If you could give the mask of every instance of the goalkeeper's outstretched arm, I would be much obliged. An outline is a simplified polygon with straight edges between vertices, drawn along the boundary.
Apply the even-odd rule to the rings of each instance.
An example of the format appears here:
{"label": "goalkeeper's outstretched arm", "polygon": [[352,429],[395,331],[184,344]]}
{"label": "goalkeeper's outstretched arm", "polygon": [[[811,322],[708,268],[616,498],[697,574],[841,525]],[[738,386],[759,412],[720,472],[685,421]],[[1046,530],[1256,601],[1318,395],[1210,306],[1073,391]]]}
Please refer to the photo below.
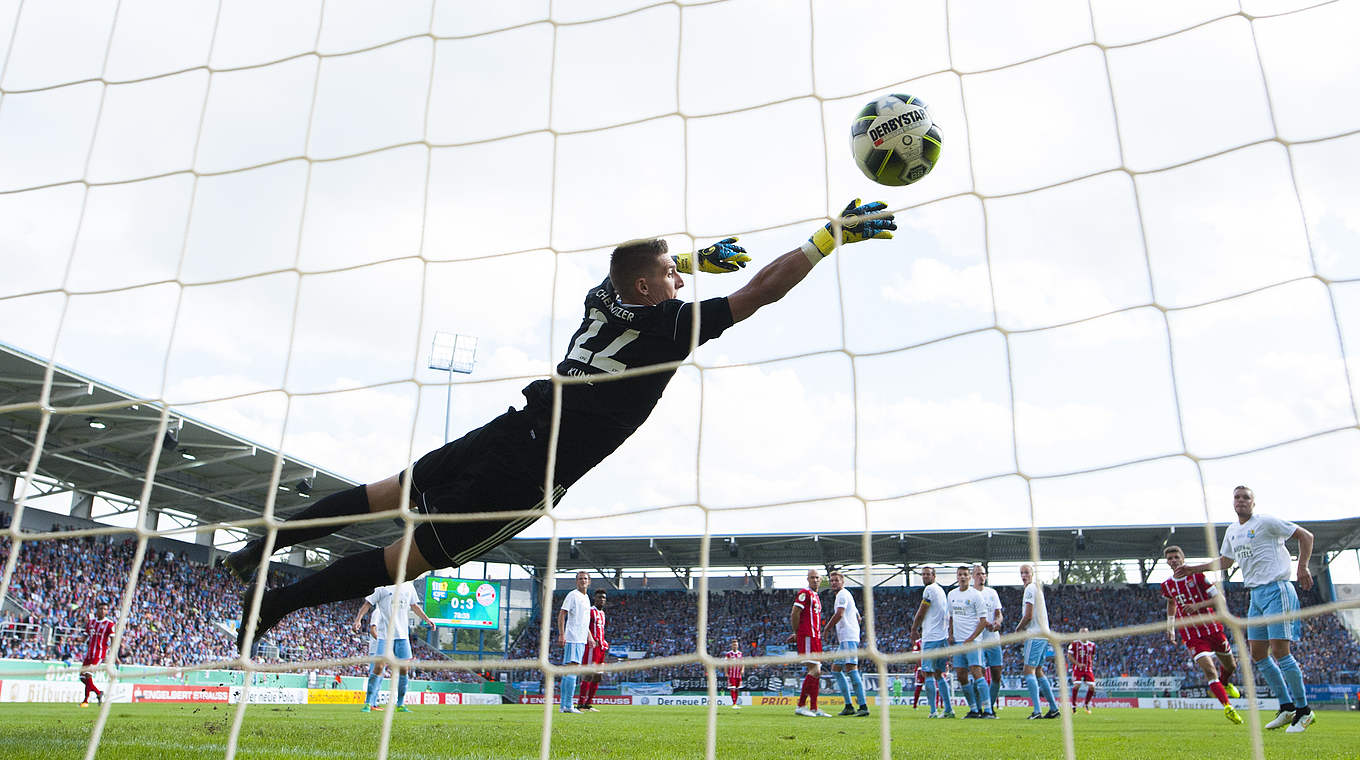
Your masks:
{"label": "goalkeeper's outstretched arm", "polygon": [[[791,289],[805,278],[815,264],[830,254],[837,247],[832,223],[828,223],[816,231],[801,247],[783,255],[764,267],[743,287],[731,295],[728,300],[734,322],[740,322],[755,313],[759,308],[782,299]],[[896,228],[893,215],[880,213],[887,207],[882,202],[873,202],[861,205],[859,199],[854,199],[841,214],[841,244],[849,244],[872,238],[889,239]]]}

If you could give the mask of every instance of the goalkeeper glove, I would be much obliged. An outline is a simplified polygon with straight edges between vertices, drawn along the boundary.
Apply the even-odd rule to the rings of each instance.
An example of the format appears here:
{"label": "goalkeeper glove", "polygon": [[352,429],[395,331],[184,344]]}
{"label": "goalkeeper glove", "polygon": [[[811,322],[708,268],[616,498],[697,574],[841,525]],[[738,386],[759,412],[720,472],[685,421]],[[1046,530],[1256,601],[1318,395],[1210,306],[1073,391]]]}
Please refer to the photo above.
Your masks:
{"label": "goalkeeper glove", "polygon": [[[889,239],[893,237],[890,231],[897,229],[893,215],[889,214],[865,220],[860,217],[882,211],[887,207],[884,203],[876,201],[861,205],[858,198],[850,202],[841,214],[841,244],[849,244],[872,238]],[[815,231],[808,241],[801,245],[801,249],[810,262],[815,264],[834,250],[836,246],[832,222],[828,222],[825,226]]]}
{"label": "goalkeeper glove", "polygon": [[732,272],[744,267],[751,259],[743,248],[735,244],[739,238],[729,237],[694,253],[679,254],[672,256],[678,272],[685,274],[694,274],[694,258],[699,260],[699,271],[707,273],[723,273]]}

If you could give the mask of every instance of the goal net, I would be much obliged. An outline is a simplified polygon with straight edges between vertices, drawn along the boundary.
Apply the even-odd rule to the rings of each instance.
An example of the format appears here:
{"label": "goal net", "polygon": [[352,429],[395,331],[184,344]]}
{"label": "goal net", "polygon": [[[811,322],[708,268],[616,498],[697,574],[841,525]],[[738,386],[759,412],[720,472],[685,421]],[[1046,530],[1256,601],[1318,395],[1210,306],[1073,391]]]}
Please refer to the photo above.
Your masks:
{"label": "goal net", "polygon": [[[605,275],[608,250],[622,240],[660,235],[681,252],[736,234],[755,260],[740,274],[689,277],[680,298],[725,296],[856,198],[884,200],[900,226],[894,238],[839,250],[786,297],[697,351],[682,365],[650,421],[525,534],[560,539],[591,535],[697,535],[702,550],[693,648],[664,662],[702,664],[715,697],[723,644],[708,642],[710,568],[729,566],[719,540],[779,525],[807,533],[861,531],[865,671],[908,668],[920,655],[878,646],[870,535],[887,531],[965,528],[1028,529],[1031,562],[1042,564],[1038,528],[1203,522],[1207,546],[1231,515],[1232,486],[1252,485],[1264,510],[1295,521],[1354,517],[1360,453],[1360,193],[1352,179],[1360,165],[1360,56],[1345,30],[1360,26],[1360,2],[1127,3],[1099,0],[1027,4],[996,2],[583,2],[509,3],[90,0],[84,3],[0,3],[0,340],[48,362],[48,380],[30,395],[0,400],[0,418],[37,413],[33,447],[6,451],[6,473],[18,480],[0,596],[9,591],[26,547],[114,532],[136,540],[121,595],[113,600],[117,652],[150,539],[196,529],[147,527],[169,448],[152,447],[131,526],[24,532],[21,516],[45,479],[49,432],[118,408],[72,401],[51,383],[59,365],[102,379],[162,411],[158,440],[185,414],[281,451],[259,513],[211,527],[271,536],[296,505],[279,503],[285,453],[371,483],[517,402],[520,386],[552,373],[581,317],[581,297]],[[906,188],[877,187],[861,177],[848,152],[850,120],[868,100],[896,91],[924,99],[943,132],[943,156],[930,176]],[[427,349],[446,330],[479,337],[477,372],[463,377],[428,368]],[[546,676],[541,755],[552,755],[554,677],[580,671],[547,660],[553,616],[541,615],[535,667]],[[1253,755],[1264,757],[1244,620],[1220,610],[1240,656]],[[351,659],[232,662],[250,672],[372,662],[359,651]],[[1062,646],[1079,635],[1043,622],[1065,704],[1068,674]],[[1097,641],[1162,630],[1160,624],[1093,629]],[[227,758],[236,754],[248,700],[239,701],[228,731]],[[895,744],[887,704],[878,713],[884,759]],[[111,709],[104,703],[87,744],[93,758]],[[716,754],[716,700],[710,699],[705,752]],[[1065,755],[1077,755],[1071,716],[1063,711]],[[407,510],[395,515],[408,538],[421,516]],[[658,664],[643,659],[606,666],[620,672]],[[390,710],[381,724],[383,758],[393,729]],[[419,659],[412,667],[447,671],[450,662]],[[553,543],[546,579],[563,564]],[[792,654],[747,661],[791,665]],[[1335,601],[1300,614],[1334,614]],[[177,663],[177,672],[225,663]]]}

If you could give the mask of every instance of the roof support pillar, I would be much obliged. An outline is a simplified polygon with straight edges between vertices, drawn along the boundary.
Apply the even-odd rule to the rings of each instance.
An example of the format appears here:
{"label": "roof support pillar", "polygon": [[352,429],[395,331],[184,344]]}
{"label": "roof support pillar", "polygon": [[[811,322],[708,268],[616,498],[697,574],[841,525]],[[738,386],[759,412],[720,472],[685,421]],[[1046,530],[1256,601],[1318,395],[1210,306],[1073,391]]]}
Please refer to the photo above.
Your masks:
{"label": "roof support pillar", "polygon": [[91,520],[94,494],[81,491],[72,491],[71,516],[87,520]]}

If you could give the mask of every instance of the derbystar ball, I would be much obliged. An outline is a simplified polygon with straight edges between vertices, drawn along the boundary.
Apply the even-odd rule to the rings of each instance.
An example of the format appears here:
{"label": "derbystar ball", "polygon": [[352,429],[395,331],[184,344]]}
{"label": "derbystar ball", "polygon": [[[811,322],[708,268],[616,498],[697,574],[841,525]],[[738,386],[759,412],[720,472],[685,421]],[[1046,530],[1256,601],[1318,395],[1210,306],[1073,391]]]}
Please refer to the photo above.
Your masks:
{"label": "derbystar ball", "polygon": [[879,184],[897,186],[912,184],[930,172],[939,158],[942,142],[939,126],[934,121],[925,103],[911,95],[891,94],[872,101],[859,112],[851,126],[851,151],[857,165],[865,176]]}

